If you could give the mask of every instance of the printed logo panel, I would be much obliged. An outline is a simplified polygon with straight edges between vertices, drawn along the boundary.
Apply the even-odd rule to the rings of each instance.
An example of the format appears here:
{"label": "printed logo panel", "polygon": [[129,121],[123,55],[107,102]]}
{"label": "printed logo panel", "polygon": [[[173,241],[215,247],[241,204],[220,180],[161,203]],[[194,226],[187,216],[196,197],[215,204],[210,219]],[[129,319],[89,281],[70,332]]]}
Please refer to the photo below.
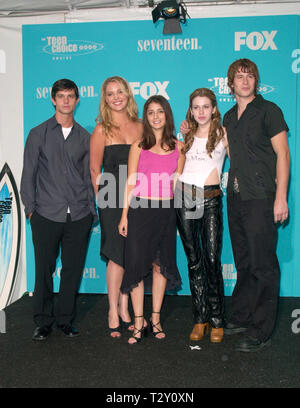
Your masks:
{"label": "printed logo panel", "polygon": [[104,48],[103,44],[98,42],[83,40],[69,40],[67,36],[63,35],[64,36],[49,36],[42,38],[42,42],[46,43],[42,49],[43,52],[52,56],[53,60],[57,60],[72,59],[72,57],[84,56],[90,54],[100,51]]}

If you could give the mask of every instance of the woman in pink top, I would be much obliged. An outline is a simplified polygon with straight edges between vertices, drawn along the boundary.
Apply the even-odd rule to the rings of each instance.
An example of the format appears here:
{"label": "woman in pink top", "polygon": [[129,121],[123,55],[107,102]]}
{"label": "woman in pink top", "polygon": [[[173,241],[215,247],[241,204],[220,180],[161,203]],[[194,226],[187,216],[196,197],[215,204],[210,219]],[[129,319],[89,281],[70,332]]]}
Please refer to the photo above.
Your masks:
{"label": "woman in pink top", "polygon": [[174,206],[173,188],[175,175],[180,174],[183,168],[185,157],[181,152],[183,144],[175,139],[173,115],[168,101],[163,96],[152,96],[145,102],[143,113],[143,134],[141,139],[132,144],[129,155],[128,170],[128,177],[125,192],[123,211],[119,226],[119,233],[126,237],[125,248],[125,271],[121,288],[123,293],[130,293],[135,317],[133,334],[128,341],[130,345],[140,342],[146,332],[147,324],[144,318],[144,293],[146,288],[152,289],[152,315],[150,319],[150,324],[153,335],[158,339],[163,339],[165,335],[160,324],[160,313],[165,291],[177,289],[180,285],[181,281],[176,262],[176,216]]}

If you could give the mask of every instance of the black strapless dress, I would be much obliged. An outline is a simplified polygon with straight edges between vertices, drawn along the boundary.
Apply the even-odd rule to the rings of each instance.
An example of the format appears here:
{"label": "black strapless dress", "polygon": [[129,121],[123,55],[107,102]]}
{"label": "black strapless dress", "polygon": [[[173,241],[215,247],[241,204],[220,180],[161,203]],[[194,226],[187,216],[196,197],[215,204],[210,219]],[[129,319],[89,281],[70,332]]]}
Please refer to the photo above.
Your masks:
{"label": "black strapless dress", "polygon": [[99,207],[98,208],[101,231],[101,242],[100,255],[107,262],[110,260],[123,267],[124,267],[124,248],[125,238],[119,234],[118,227],[122,213],[124,191],[127,175],[128,156],[131,145],[125,144],[116,144],[114,145],[105,146],[103,161],[103,172],[101,178],[97,202]]}

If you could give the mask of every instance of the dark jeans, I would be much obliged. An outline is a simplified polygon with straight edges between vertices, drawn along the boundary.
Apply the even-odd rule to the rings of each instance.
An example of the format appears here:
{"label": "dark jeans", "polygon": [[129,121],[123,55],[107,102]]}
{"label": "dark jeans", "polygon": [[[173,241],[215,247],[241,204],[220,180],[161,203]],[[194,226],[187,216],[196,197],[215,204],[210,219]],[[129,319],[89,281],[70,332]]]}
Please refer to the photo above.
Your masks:
{"label": "dark jeans", "polygon": [[186,213],[192,211],[184,206],[176,209],[177,215],[177,224],[187,258],[188,262],[189,279],[192,298],[192,305],[194,317],[194,323],[204,323],[209,322],[214,327],[224,327],[224,289],[220,257],[221,256],[223,224],[222,215],[222,200],[221,195],[216,197],[204,199],[204,213],[202,218],[194,219],[187,219]]}
{"label": "dark jeans", "polygon": [[[72,221],[69,214],[66,222],[54,222],[34,212],[31,218],[31,224],[35,258],[35,284],[33,300],[33,312],[35,324],[40,327],[45,326],[51,326],[55,319],[58,325],[67,325],[71,323],[75,316],[75,309],[76,297],[82,275],[85,259],[89,236],[92,224],[93,218],[91,214],[77,221]],[[56,266],[56,262],[59,252],[59,248],[61,248],[61,261],[62,265],[60,287],[57,302],[55,309],[53,303],[53,276]]]}
{"label": "dark jeans", "polygon": [[237,271],[237,281],[232,296],[232,315],[230,320],[234,323],[248,328],[246,333],[263,341],[270,337],[274,327],[276,319],[280,272],[276,254],[277,234],[277,229],[273,219],[273,209],[274,201],[273,197],[255,200],[241,200],[239,192],[228,197],[228,220],[234,259]]}

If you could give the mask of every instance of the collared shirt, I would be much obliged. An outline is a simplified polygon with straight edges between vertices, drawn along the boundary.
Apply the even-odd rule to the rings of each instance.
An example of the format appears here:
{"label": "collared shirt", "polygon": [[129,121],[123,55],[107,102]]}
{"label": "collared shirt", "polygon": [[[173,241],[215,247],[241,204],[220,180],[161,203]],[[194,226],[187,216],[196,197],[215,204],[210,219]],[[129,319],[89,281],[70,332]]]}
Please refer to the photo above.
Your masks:
{"label": "collared shirt", "polygon": [[234,180],[237,179],[241,196],[241,199],[245,200],[266,198],[267,194],[276,192],[276,169],[277,157],[272,147],[271,138],[281,132],[289,130],[282,113],[279,107],[275,104],[266,100],[259,94],[247,106],[239,120],[238,117],[237,105],[230,109],[224,116],[223,124],[227,131],[230,155],[230,166],[227,189],[228,195],[233,194],[233,188]]}
{"label": "collared shirt", "polygon": [[90,177],[89,162],[89,146],[90,134],[75,121],[72,129],[66,140],[63,134],[61,125],[57,123],[55,116],[49,119],[31,130],[26,141],[24,153],[24,162],[21,183],[21,195],[25,208],[26,216],[35,211],[46,218],[58,222],[66,222],[67,212],[69,207],[72,221],[78,220],[92,213],[96,222],[96,214],[94,194]]}

